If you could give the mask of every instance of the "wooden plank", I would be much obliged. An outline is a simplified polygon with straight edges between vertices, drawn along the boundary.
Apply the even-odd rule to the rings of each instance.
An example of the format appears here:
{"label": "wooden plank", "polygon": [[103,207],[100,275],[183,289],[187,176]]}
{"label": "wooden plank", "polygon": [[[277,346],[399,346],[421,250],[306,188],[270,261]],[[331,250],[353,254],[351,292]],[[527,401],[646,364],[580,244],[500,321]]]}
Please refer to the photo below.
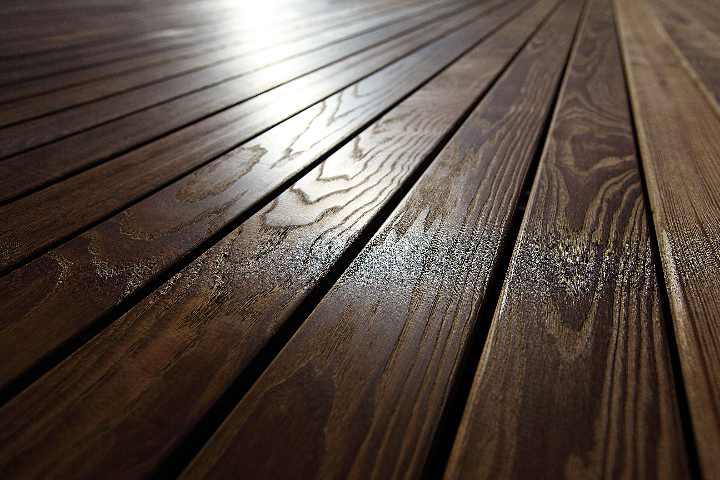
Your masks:
{"label": "wooden plank", "polygon": [[[12,15],[9,19],[21,19],[32,36],[38,32],[37,24],[42,23],[45,29],[43,35],[34,39],[22,37],[14,41],[7,39],[1,45],[7,49],[1,61],[4,67],[0,72],[0,83],[12,83],[55,74],[72,69],[94,67],[110,61],[146,54],[153,51],[168,51],[178,46],[192,44],[212,38],[236,35],[240,32],[253,33],[271,28],[300,27],[334,16],[339,16],[357,9],[333,8],[330,12],[326,2],[305,2],[299,10],[290,2],[282,2],[270,7],[247,12],[230,4],[199,4],[176,5],[168,11],[138,8],[114,10],[104,14],[96,8],[81,5],[66,12],[48,11]],[[50,33],[54,26],[71,26],[72,31],[68,33]],[[59,43],[65,44],[66,48],[43,49],[47,44],[55,46]],[[42,51],[34,52],[27,48],[37,42]],[[92,43],[85,47],[72,45],[78,40]],[[163,31],[170,33],[178,32],[183,35],[162,35]],[[102,16],[106,17],[107,23],[103,24]],[[211,6],[210,11],[202,6]],[[8,33],[8,27],[2,31]],[[259,19],[258,14],[265,14]]]}
{"label": "wooden plank", "polygon": [[[258,69],[260,67],[312,52],[355,37],[355,42],[362,45],[364,36],[375,35],[377,40],[383,37],[382,28],[409,19],[432,9],[432,16],[438,15],[443,9],[431,4],[415,8],[409,8],[367,18],[356,18],[342,26],[329,29],[324,25],[309,32],[295,29],[284,35],[273,32],[271,37],[277,44],[271,48],[258,48],[262,42],[241,42],[230,48],[212,49],[207,53],[192,56],[186,54],[179,56],[177,51],[173,52],[177,59],[159,65],[153,64],[122,74],[82,83],[70,88],[58,89],[54,78],[48,78],[44,84],[55,86],[51,92],[4,104],[0,113],[0,126],[10,125],[90,102],[128,90],[134,90],[125,94],[133,101],[146,95],[140,87],[151,89],[150,84],[158,84],[156,93],[148,96],[154,102],[160,102],[172,96],[169,79],[179,77],[179,82],[183,87],[179,92],[183,94],[200,87],[191,85],[188,76],[193,75],[203,87],[224,79],[223,75],[218,79],[212,72],[219,69],[222,74],[234,78]],[[83,109],[73,109],[64,114],[68,116],[82,115]],[[95,116],[95,122],[102,122],[102,117]],[[131,108],[143,108],[141,103]],[[192,49],[197,51],[198,47],[193,44]],[[97,109],[106,108],[98,104]],[[316,51],[313,56],[322,54]]]}
{"label": "wooden plank", "polygon": [[544,0],[394,109],[242,225],[153,294],[0,410],[0,464],[3,477],[31,478],[38,475],[62,477],[73,471],[76,476],[133,478],[146,476],[224,391],[299,304],[416,168],[432,153],[463,111],[471,107],[476,97],[491,82],[555,2]]}
{"label": "wooden plank", "polygon": [[[417,53],[339,93],[272,129],[243,146],[219,158],[193,174],[178,181],[0,280],[0,290],[7,293],[0,301],[0,348],[10,360],[0,363],[0,389],[30,367],[100,318],[167,268],[241,216],[256,203],[328,152],[454,60],[463,44],[471,45],[479,29],[489,31],[522,8],[521,2],[497,11],[482,23],[458,32],[444,44]],[[468,53],[466,59],[393,110],[393,118],[418,109],[429,91],[444,90],[437,85],[459,76],[460,69],[476,63],[487,69],[480,74],[472,68],[474,79],[459,86],[456,95],[435,107],[434,115],[450,115],[463,110],[520,46],[521,36],[508,36],[508,26]],[[513,23],[531,32],[541,4]],[[37,336],[39,327],[46,334]],[[416,83],[407,80],[411,73]]]}
{"label": "wooden plank", "polygon": [[[50,91],[65,89],[90,81],[98,81],[103,78],[119,77],[121,82],[123,75],[139,69],[150,69],[177,60],[226,51],[241,54],[273,47],[295,39],[301,39],[315,34],[342,27],[358,20],[363,21],[378,15],[387,17],[394,14],[399,14],[405,9],[421,8],[425,5],[434,4],[423,0],[416,0],[412,5],[402,7],[388,5],[383,8],[369,6],[367,11],[359,11],[352,15],[347,12],[334,12],[332,16],[317,15],[318,21],[311,22],[298,20],[282,26],[274,26],[262,36],[254,35],[254,31],[247,32],[240,27],[234,28],[215,28],[209,32],[192,35],[193,40],[189,46],[175,48],[169,52],[165,51],[153,53],[144,52],[140,55],[134,55],[129,58],[95,66],[91,69],[83,68],[13,85],[4,86],[0,94],[0,102],[11,102]],[[176,28],[165,31],[153,32],[155,36],[186,36],[185,30]]]}
{"label": "wooden plank", "polygon": [[446,471],[444,479],[548,478],[689,478],[656,279],[642,189],[622,69],[609,0],[594,0],[589,8],[563,86],[508,273]]}
{"label": "wooden plank", "polygon": [[[186,73],[120,94],[53,114],[0,129],[0,156],[7,157],[48,143],[151,107],[166,102],[173,106],[173,116],[181,121],[174,128],[190,123],[253,97],[285,83],[391,39],[399,37],[421,27],[441,24],[440,18],[452,25],[452,18],[468,18],[463,15],[476,15],[484,8],[477,8],[474,12],[445,6],[338,42],[327,43],[326,39],[313,39],[281,49],[275,57],[266,52],[235,59],[203,69]],[[191,109],[193,102],[203,104],[201,109]],[[308,51],[299,55],[298,46],[303,47]],[[187,98],[190,93],[194,99]]]}
{"label": "wooden plank", "polygon": [[718,6],[715,0],[675,0],[682,8],[687,9],[689,13],[699,20],[705,27],[717,35],[720,35],[720,14],[718,14]]}
{"label": "wooden plank", "polygon": [[645,1],[617,0],[616,13],[641,155],[676,333],[682,369],[702,471],[707,478],[720,477],[720,386],[720,255],[717,240],[720,236],[720,189],[720,119],[676,56],[659,22],[650,12]]}
{"label": "wooden plank", "polygon": [[225,478],[240,470],[246,478],[419,478],[421,471],[481,302],[536,148],[567,58],[583,2],[570,1],[561,6],[510,66],[377,233],[179,478]]}
{"label": "wooden plank", "polygon": [[720,112],[720,37],[708,30],[696,19],[675,3],[664,1],[655,1],[653,10],[660,20],[666,32],[673,41],[672,47],[677,49],[676,55],[686,67],[716,111]]}
{"label": "wooden plank", "polygon": [[[119,157],[0,208],[0,271],[8,268],[34,253],[128,206],[136,200],[234,148],[250,138],[349,85],[416,50],[432,51],[437,44],[427,42],[428,29],[419,29],[409,36],[396,39],[281,86]],[[144,112],[142,121],[128,117],[123,128],[110,124],[48,146],[49,150],[37,149],[31,152],[44,154],[38,161],[47,162],[50,170],[56,169],[54,146],[60,146],[82,159],[91,158],[118,147],[130,137],[146,134],[156,128],[166,128],[174,119],[174,109],[165,104]],[[22,155],[0,162],[0,172],[7,168],[11,178],[0,175],[0,196],[7,193],[9,183],[19,178],[21,182],[33,173],[25,163],[13,164]],[[452,32],[435,32],[446,34],[437,41],[443,43],[459,38],[467,40],[467,34],[473,39],[463,48],[468,48],[486,32],[473,29],[475,22],[483,22],[484,14],[461,24]]]}

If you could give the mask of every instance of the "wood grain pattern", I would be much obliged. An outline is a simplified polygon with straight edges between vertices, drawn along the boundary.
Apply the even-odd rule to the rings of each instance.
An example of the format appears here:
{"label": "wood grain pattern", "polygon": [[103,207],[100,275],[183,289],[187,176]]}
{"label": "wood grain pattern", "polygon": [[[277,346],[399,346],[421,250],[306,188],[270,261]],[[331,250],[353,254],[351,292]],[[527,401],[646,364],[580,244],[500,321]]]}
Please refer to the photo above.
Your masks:
{"label": "wood grain pattern", "polygon": [[565,478],[689,478],[660,305],[629,110],[609,0],[593,0],[588,10],[568,70],[510,267],[444,479],[519,478],[552,479]]}
{"label": "wood grain pattern", "polygon": [[[720,477],[720,390],[720,253],[717,240],[720,236],[720,189],[720,119],[676,56],[664,31],[643,1],[617,0],[616,12],[641,155],[677,338],[683,375],[703,474],[708,478]],[[672,102],[657,100],[671,98]]]}
{"label": "wood grain pattern", "polygon": [[[0,129],[0,157],[7,157],[27,150],[166,102],[165,108],[172,108],[179,126],[196,121],[206,116],[239,103],[306,74],[395,38],[399,38],[423,27],[428,27],[429,41],[442,32],[460,26],[466,19],[484,11],[482,6],[457,14],[457,8],[443,7],[337,42],[326,43],[325,39],[312,39],[284,46],[275,57],[265,52],[235,59],[204,69],[187,73],[121,94],[57,113]],[[195,103],[201,108],[190,109]],[[163,126],[169,128],[167,119]]]}
{"label": "wood grain pattern", "polygon": [[[6,38],[1,45],[5,54],[0,62],[0,84],[7,86],[78,70],[85,70],[84,75],[93,75],[88,70],[124,60],[161,55],[172,56],[176,49],[192,45],[222,41],[240,35],[245,40],[259,33],[267,33],[269,28],[279,33],[358,13],[364,9],[383,10],[383,6],[369,2],[354,8],[348,5],[328,6],[327,2],[305,2],[299,10],[290,2],[286,2],[286,8],[278,8],[279,4],[267,6],[258,10],[224,2],[205,2],[202,6],[185,3],[163,8],[143,8],[135,2],[127,8],[94,8],[90,5],[80,4],[75,7],[57,10],[47,9],[31,9],[27,12],[5,15],[3,34],[9,34],[11,22],[18,22],[20,27],[32,31],[35,35]],[[49,32],[58,26],[62,28],[70,27],[73,31],[55,35]],[[42,23],[44,32],[37,32],[38,23]],[[104,16],[110,23],[102,22]]]}
{"label": "wood grain pattern", "polygon": [[[230,37],[237,43],[220,48],[216,45],[192,44],[182,51],[173,51],[169,62],[167,52],[157,55],[162,63],[153,63],[144,58],[141,66],[119,75],[106,76],[93,80],[87,71],[81,74],[84,81],[80,84],[59,89],[57,78],[52,77],[36,84],[52,85],[52,91],[16,101],[4,103],[0,112],[0,126],[10,125],[110,96],[128,90],[133,103],[121,100],[120,104],[136,109],[143,108],[143,103],[133,101],[142,96],[154,102],[163,101],[173,95],[166,80],[182,76],[180,94],[224,80],[222,74],[231,78],[238,77],[268,65],[316,50],[361,35],[375,35],[375,40],[384,38],[387,33],[380,28],[419,14],[427,15],[429,9],[443,10],[436,5],[428,4],[371,16],[355,18],[343,24],[330,26],[323,24],[312,30],[293,29],[283,35],[279,32],[271,32],[272,45],[268,45],[268,36],[258,36],[257,32],[245,32],[246,36],[252,38],[255,33],[255,42],[242,41],[234,39],[242,36],[238,33]],[[65,118],[83,115],[83,110],[73,109],[64,114]],[[150,84],[158,84],[150,94],[138,91],[139,86],[150,90]],[[91,113],[93,124],[99,123],[103,118]],[[23,83],[23,94],[27,96],[33,90]],[[198,83],[193,86],[188,75],[194,75]],[[216,69],[221,67],[220,75],[204,69]],[[119,116],[122,111],[112,112],[112,108],[108,113]],[[359,37],[356,42],[362,45],[363,38]],[[107,106],[99,105],[97,109],[105,110]],[[112,67],[118,69],[118,63],[112,62]],[[433,10],[433,18],[439,13]],[[92,75],[98,74],[93,70]]]}
{"label": "wood grain pattern", "polygon": [[246,478],[418,478],[422,468],[460,359],[518,197],[565,64],[581,7],[580,2],[565,2],[527,45],[373,238],[190,465],[180,478],[225,478],[240,470]]}
{"label": "wood grain pattern", "polygon": [[[62,477],[69,475],[132,478],[145,476],[212,404],[277,329],[408,176],[431,153],[459,115],[493,79],[553,5],[552,1],[544,0],[457,63],[358,136],[157,291],[0,410],[0,461],[3,476],[28,478],[39,475]],[[43,413],[27,423],[31,411]],[[161,423],[162,429],[146,428]]]}
{"label": "wood grain pattern", "polygon": [[[188,58],[225,49],[238,50],[245,53],[274,46],[293,39],[305,38],[308,34],[339,27],[351,22],[406,9],[410,11],[416,6],[433,4],[422,0],[401,6],[388,2],[381,5],[363,2],[360,9],[347,7],[330,10],[320,10],[313,15],[305,15],[295,11],[296,18],[284,18],[279,14],[280,24],[270,21],[266,15],[258,21],[257,15],[246,18],[227,8],[220,18],[207,19],[201,28],[160,27],[156,31],[103,41],[101,37],[88,45],[62,48],[60,39],[55,38],[48,44],[58,46],[46,52],[23,51],[21,46],[17,44],[7,50],[13,54],[0,61],[0,70],[11,73],[20,59],[27,59],[30,65],[53,66],[55,70],[32,80],[26,77],[19,82],[4,86],[0,94],[0,101],[8,102],[52,90],[58,90],[104,77],[119,79],[123,73],[145,67],[151,68],[182,58]],[[139,51],[127,52],[126,48],[137,43],[144,45]],[[62,60],[69,60],[71,68],[63,70],[58,64]],[[120,54],[120,58],[97,57],[111,53]],[[312,12],[311,3],[303,4],[303,13],[307,7]],[[39,13],[45,20],[53,13]],[[79,32],[85,35],[98,34],[98,32]],[[164,47],[169,42],[170,48],[157,48],[158,44]],[[258,29],[264,34],[258,37]]]}
{"label": "wood grain pattern", "polygon": [[[424,81],[451,61],[459,46],[471,44],[476,34],[475,28],[458,32],[444,48],[433,47],[400,61],[391,68],[367,78],[279,125],[241,147],[228,153],[193,174],[178,181],[0,280],[0,289],[8,294],[0,300],[0,350],[7,352],[10,360],[0,364],[0,385],[5,385],[145,284],[305,167],[318,159],[418,85],[404,80],[411,71],[417,84]],[[537,7],[513,23],[513,30],[505,28],[469,53],[462,62],[405,101],[394,113],[401,120],[407,111],[414,112],[427,97],[426,89],[447,91],[449,98],[431,111],[434,115],[451,123],[453,113],[464,109],[519,47],[521,37],[514,33],[536,18]],[[523,4],[517,3],[500,10],[474,26],[489,30],[513,14]],[[476,80],[456,80],[468,65],[481,65],[485,71],[470,70]],[[451,97],[449,88],[442,88],[445,84],[457,86]],[[39,327],[47,334],[36,336]]]}
{"label": "wood grain pattern", "polygon": [[705,28],[700,22],[674,3],[663,1],[653,1],[654,11],[660,19],[665,30],[673,42],[673,46],[680,50],[675,54],[685,65],[689,72],[695,79],[700,89],[706,96],[716,110],[720,113],[720,37]]}
{"label": "wood grain pattern", "polygon": [[[371,49],[279,87],[144,146],[0,208],[0,269],[8,268],[30,255],[127,206],[134,201],[174,180],[315,103],[380,69],[386,62],[390,63],[417,49],[421,57],[445,49],[448,61],[480,39],[484,32],[476,30],[471,20],[461,28],[420,49],[427,41],[426,30],[420,29],[405,37],[388,41],[376,49]],[[37,149],[30,152],[38,155],[37,161],[49,163],[41,172],[51,170],[57,173],[56,150],[72,149],[77,157],[86,161],[120,146],[126,139],[125,135],[143,134],[154,128],[165,129],[173,112],[160,105],[157,110],[146,110],[148,117],[139,123],[128,121],[127,129],[115,129],[112,123],[89,132],[89,143],[81,142],[83,134],[50,144],[50,152]],[[5,190],[0,189],[0,198],[9,191],[8,183],[25,181],[34,174],[24,163],[12,164],[23,155],[0,162],[0,171],[7,166],[12,175],[0,178]],[[399,85],[389,84],[380,88],[403,88]],[[505,6],[511,10],[523,1]],[[458,50],[451,47],[456,40],[460,43]],[[476,21],[483,25],[483,16]],[[42,217],[35,214],[39,211],[43,211]]]}

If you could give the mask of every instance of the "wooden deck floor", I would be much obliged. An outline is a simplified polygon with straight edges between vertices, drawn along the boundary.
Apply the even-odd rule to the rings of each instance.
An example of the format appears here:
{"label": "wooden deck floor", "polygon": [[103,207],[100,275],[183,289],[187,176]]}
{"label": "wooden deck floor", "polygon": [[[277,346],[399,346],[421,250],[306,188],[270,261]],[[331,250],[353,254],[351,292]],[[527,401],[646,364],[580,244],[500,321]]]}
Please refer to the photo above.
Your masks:
{"label": "wooden deck floor", "polygon": [[716,0],[160,0],[58,1],[6,0],[0,15],[0,478],[436,479],[683,478],[720,479],[720,3]]}

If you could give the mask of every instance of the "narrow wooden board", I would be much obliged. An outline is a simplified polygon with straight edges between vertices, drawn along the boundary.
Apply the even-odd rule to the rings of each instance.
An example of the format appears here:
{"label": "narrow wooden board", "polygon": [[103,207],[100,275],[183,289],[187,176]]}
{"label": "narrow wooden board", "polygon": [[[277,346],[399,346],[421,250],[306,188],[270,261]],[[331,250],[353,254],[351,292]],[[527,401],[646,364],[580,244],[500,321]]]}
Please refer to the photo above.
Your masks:
{"label": "narrow wooden board", "polygon": [[718,12],[718,6],[716,0],[674,0],[681,6],[686,9],[707,28],[717,35],[720,35],[720,15]]}
{"label": "narrow wooden board", "polygon": [[0,410],[0,473],[8,477],[67,476],[134,478],[145,477],[217,399],[325,274],[414,170],[433,152],[454,122],[503,67],[552,6],[553,0],[544,0],[480,48],[459,61],[348,144],[108,328]]}
{"label": "narrow wooden board", "polygon": [[[323,50],[330,50],[344,56],[342,44],[351,45],[353,49],[366,48],[369,42],[378,43],[407,24],[416,25],[424,19],[434,19],[449,11],[458,11],[460,7],[451,5],[447,6],[430,5],[414,9],[408,8],[385,15],[378,15],[365,19],[356,19],[340,28],[325,29],[308,33],[294,30],[284,37],[277,34],[271,35],[279,44],[272,48],[260,49],[244,42],[234,48],[217,49],[203,55],[182,57],[176,61],[135,70],[126,75],[107,78],[94,82],[86,82],[71,89],[58,90],[26,100],[5,104],[0,111],[0,126],[23,122],[42,115],[55,114],[49,118],[15,126],[16,134],[22,136],[25,128],[33,130],[39,125],[49,129],[53,125],[66,124],[69,118],[87,117],[90,126],[127,114],[127,108],[135,111],[160,102],[257,71],[254,75],[283,81],[276,71],[293,72],[292,65],[298,63],[310,70],[323,58]],[[284,61],[276,70],[264,71],[264,67]],[[78,104],[87,104],[94,101],[93,105],[71,108]],[[271,88],[273,83],[263,83],[264,88]],[[239,89],[236,101],[243,98]],[[298,58],[288,65],[288,59]],[[105,98],[114,93],[112,100]],[[56,114],[60,109],[66,112]],[[65,129],[66,134],[74,132]]]}
{"label": "narrow wooden board", "polygon": [[720,118],[707,101],[670,46],[670,41],[644,1],[616,0],[616,13],[641,155],[676,333],[683,375],[703,474],[708,478],[720,478],[720,308],[720,189]]}
{"label": "narrow wooden board", "polygon": [[[83,58],[82,64],[71,64],[69,68],[49,72],[34,79],[25,78],[10,85],[4,85],[0,94],[0,101],[5,102],[39,94],[47,91],[65,88],[98,78],[120,76],[125,73],[143,67],[151,68],[176,59],[186,58],[227,48],[240,48],[246,52],[279,44],[296,35],[301,39],[310,32],[335,28],[354,21],[400,9],[395,5],[385,5],[367,4],[366,11],[346,8],[313,16],[310,22],[306,16],[279,25],[269,24],[265,21],[258,25],[265,34],[261,37],[254,35],[256,31],[237,21],[238,17],[228,12],[225,16],[230,22],[229,26],[220,21],[211,23],[199,31],[193,29],[173,27],[160,28],[144,35],[133,35],[131,39],[150,37],[152,41],[150,48],[146,48],[132,54],[110,59],[95,56],[93,44],[86,48],[65,48],[58,52],[50,52],[36,59],[37,63],[57,65],[52,55],[70,54]],[[31,52],[23,54],[17,50],[11,50],[14,54],[10,59],[0,62],[4,71],[12,71],[16,57],[36,56]],[[153,48],[166,37],[180,37],[183,42],[171,43],[172,47],[158,50]],[[102,44],[101,48],[116,51],[118,41],[121,51],[124,44],[121,40],[112,39],[112,42]]]}
{"label": "narrow wooden board", "polygon": [[661,310],[629,109],[610,0],[591,0],[567,73],[505,283],[444,479],[689,478]]}
{"label": "narrow wooden board", "polygon": [[[117,169],[116,165],[128,175],[145,176],[142,182],[145,186],[158,188],[163,184],[147,183],[147,174],[126,168],[128,161],[152,161],[153,169],[165,169],[164,158],[192,157],[192,163],[186,168],[173,167],[171,171],[176,178],[216,156],[362,78],[407,55],[447,36],[475,21],[482,21],[483,8],[478,7],[477,18],[458,16],[414,31],[405,36],[394,39],[299,78],[208,117],[202,118],[229,101],[237,93],[228,82],[215,86],[217,96],[209,96],[205,90],[151,108],[12,157],[0,162],[0,201],[7,201],[50,182],[81,171],[162,135],[166,136],[96,168],[95,172]],[[82,180],[97,175],[91,171],[65,182],[76,192],[79,184],[94,184],[95,180]],[[198,157],[193,144],[187,141],[188,136],[194,139],[203,137],[202,146],[208,153]],[[53,185],[39,198],[66,187]],[[186,123],[203,119],[182,129]],[[476,39],[486,32],[477,31]],[[503,0],[491,0],[497,4]]]}
{"label": "narrow wooden board", "polygon": [[[474,29],[475,22],[483,23],[485,16],[481,14],[473,21],[461,22],[453,32],[435,32],[447,34],[427,45],[427,29],[419,29],[408,37],[398,38],[286,84],[158,140],[0,208],[0,271],[14,265],[28,256],[128,206],[139,198],[179,178],[293,115],[382,68],[383,64],[393,62],[412,52],[431,56],[436,48],[459,39],[467,42],[445,60],[454,57],[483,37],[485,32]],[[128,136],[143,135],[156,128],[164,129],[172,120],[173,108],[165,109],[167,105],[145,111],[145,119],[128,120],[123,129],[116,130],[117,125],[110,124],[89,132],[89,137],[77,135],[49,146],[61,145],[80,159],[92,158],[125,143]],[[7,166],[10,177],[0,176],[0,183],[6,190],[0,189],[0,197],[7,193],[7,184],[32,173],[25,163],[12,164],[19,156],[0,162],[0,172]],[[50,163],[46,169],[58,171],[53,161],[56,153],[44,151],[37,160]],[[504,8],[512,8],[518,6],[513,3]]]}
{"label": "narrow wooden board", "polygon": [[672,40],[674,45],[679,51],[675,53],[685,65],[691,75],[695,78],[696,82],[718,113],[720,113],[720,37],[707,29],[695,18],[679,6],[673,2],[655,0],[652,5],[666,32]]}
{"label": "narrow wooden board", "polygon": [[[283,183],[322,157],[416,86],[406,80],[411,71],[418,82],[430,77],[452,60],[451,52],[440,47],[412,58],[407,58],[388,71],[374,75],[283,123],[238,149],[232,151],[191,175],[178,181],[0,280],[0,291],[7,292],[0,300],[0,350],[7,353],[5,362],[0,363],[0,388],[5,386],[23,372],[104,315],[163,271],[237,218]],[[549,7],[541,3],[467,54],[462,60],[389,113],[382,122],[386,126],[391,118],[401,120],[409,112],[416,112],[429,97],[435,104],[433,114],[451,124],[454,113],[465,109],[517,50],[523,38],[517,31],[533,32],[533,25]],[[443,102],[434,100],[438,91],[446,92],[445,84],[458,85],[454,95]],[[513,13],[510,8],[487,20],[487,27],[499,24]],[[387,142],[388,136],[372,133],[376,125],[358,138],[377,138]],[[472,81],[461,77],[465,70],[472,72]],[[432,131],[441,134],[447,126]],[[474,33],[468,29],[468,42]],[[46,333],[38,337],[38,328]]]}
{"label": "narrow wooden board", "polygon": [[[475,15],[484,9],[479,8],[474,12],[451,6],[439,8],[338,42],[324,39],[311,39],[284,47],[274,56],[266,52],[235,59],[210,67],[163,80],[131,91],[0,129],[0,157],[6,157],[31,149],[165,102],[172,106],[174,117],[181,121],[176,127],[187,124],[246,100],[285,83],[350,56],[422,28],[435,25],[443,30],[453,28],[448,26],[442,27],[443,23],[453,24],[451,19]],[[189,109],[194,103],[201,104],[202,108]],[[456,20],[455,27],[464,23]],[[193,100],[186,98],[192,94]],[[431,35],[426,41],[433,40]]]}
{"label": "narrow wooden board", "polygon": [[[94,68],[111,62],[156,54],[170,55],[178,47],[223,40],[241,33],[266,33],[271,29],[288,30],[318,23],[331,17],[337,18],[355,13],[359,9],[342,6],[328,8],[327,2],[305,2],[299,10],[289,1],[248,12],[241,7],[217,3],[208,10],[195,8],[191,4],[177,5],[164,13],[155,9],[132,8],[125,11],[111,11],[106,14],[111,23],[103,25],[99,14],[86,4],[62,13],[46,11],[13,15],[11,19],[20,19],[33,34],[38,32],[37,24],[42,23],[45,35],[24,41],[7,40],[1,44],[9,49],[0,61],[0,83],[5,86],[80,69]],[[28,52],[28,46],[36,43],[41,47],[66,43],[66,48],[55,48],[45,52]],[[71,33],[47,35],[54,25],[63,25],[72,27]],[[73,48],[74,38],[91,44]],[[371,4],[361,8],[378,7]]]}
{"label": "narrow wooden board", "polygon": [[480,306],[536,148],[541,144],[542,127],[551,109],[583,3],[570,0],[560,7],[510,66],[386,222],[179,478],[225,478],[241,471],[245,478],[335,478],[382,479],[419,477]]}

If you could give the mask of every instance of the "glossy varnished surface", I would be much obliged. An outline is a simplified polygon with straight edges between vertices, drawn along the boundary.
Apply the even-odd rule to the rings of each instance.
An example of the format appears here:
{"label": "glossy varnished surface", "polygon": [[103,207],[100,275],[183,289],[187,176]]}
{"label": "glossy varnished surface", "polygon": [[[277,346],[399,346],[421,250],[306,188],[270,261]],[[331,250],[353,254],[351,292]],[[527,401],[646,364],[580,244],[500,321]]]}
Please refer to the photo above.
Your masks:
{"label": "glossy varnished surface", "polygon": [[716,0],[272,0],[263,1],[7,0],[0,12],[0,417],[0,477],[5,478],[561,478],[717,478],[720,474],[720,369],[717,298],[719,103],[720,10]]}

